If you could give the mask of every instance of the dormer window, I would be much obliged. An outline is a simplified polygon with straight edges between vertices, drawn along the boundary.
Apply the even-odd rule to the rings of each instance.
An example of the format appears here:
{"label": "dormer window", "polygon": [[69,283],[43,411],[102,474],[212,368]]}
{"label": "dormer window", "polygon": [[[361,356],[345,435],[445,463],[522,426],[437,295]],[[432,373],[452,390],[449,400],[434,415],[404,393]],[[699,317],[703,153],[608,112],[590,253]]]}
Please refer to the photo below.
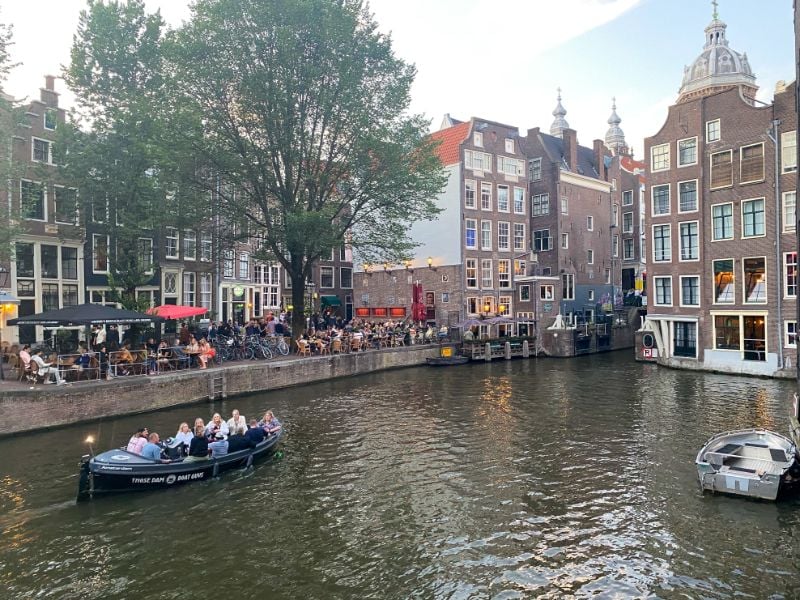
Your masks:
{"label": "dormer window", "polygon": [[514,152],[514,143],[513,139],[506,138],[505,141],[505,152],[513,154]]}
{"label": "dormer window", "polygon": [[483,136],[481,132],[474,132],[473,135],[473,145],[477,147],[483,147]]}

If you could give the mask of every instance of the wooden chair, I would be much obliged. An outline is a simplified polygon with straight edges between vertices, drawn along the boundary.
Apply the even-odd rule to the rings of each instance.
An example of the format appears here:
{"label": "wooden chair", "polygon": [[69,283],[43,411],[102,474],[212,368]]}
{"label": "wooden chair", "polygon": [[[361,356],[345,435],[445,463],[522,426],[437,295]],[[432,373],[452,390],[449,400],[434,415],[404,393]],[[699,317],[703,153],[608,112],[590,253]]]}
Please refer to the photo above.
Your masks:
{"label": "wooden chair", "polygon": [[341,339],[335,339],[331,342],[330,351],[331,354],[336,353],[341,354],[342,352],[342,343]]}
{"label": "wooden chair", "polygon": [[35,384],[40,382],[44,384],[45,378],[44,374],[40,374],[38,364],[32,360],[30,364],[29,381],[35,385]]}
{"label": "wooden chair", "polygon": [[299,338],[296,343],[297,347],[297,354],[303,356],[311,356],[311,351],[308,342]]}
{"label": "wooden chair", "polygon": [[357,352],[361,350],[362,348],[362,340],[359,338],[354,338],[356,337],[350,339],[350,351],[353,352]]}
{"label": "wooden chair", "polygon": [[330,342],[328,342],[320,341],[319,348],[319,354],[322,355],[326,355],[324,354],[330,355],[331,353],[331,346]]}

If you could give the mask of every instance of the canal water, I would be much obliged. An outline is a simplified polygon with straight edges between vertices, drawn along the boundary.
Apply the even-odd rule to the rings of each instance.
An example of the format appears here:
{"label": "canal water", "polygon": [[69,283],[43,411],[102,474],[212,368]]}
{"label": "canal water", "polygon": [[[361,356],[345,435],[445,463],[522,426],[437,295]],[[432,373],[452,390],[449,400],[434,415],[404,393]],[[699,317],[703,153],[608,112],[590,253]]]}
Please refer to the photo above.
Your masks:
{"label": "canal water", "polygon": [[[692,460],[706,438],[721,430],[757,426],[786,432],[793,383],[669,370],[631,361],[627,352],[569,360],[505,361],[452,368],[399,370],[265,394],[35,434],[0,441],[0,598],[102,599],[216,597],[249,598],[644,598],[800,598],[800,500],[771,504],[700,493]],[[254,470],[170,490],[112,497],[76,506],[77,464],[86,434],[98,435],[100,448],[123,444],[139,425],[173,436],[179,421],[209,416],[213,408],[227,415],[234,407],[250,418],[272,407],[287,425],[282,457],[258,465]]]}

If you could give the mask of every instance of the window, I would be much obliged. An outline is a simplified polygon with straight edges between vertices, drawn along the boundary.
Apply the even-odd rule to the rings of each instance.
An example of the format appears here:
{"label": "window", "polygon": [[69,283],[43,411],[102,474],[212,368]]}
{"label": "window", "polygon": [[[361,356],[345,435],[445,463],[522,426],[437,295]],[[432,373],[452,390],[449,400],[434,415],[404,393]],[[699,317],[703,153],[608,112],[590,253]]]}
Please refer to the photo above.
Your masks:
{"label": "window", "polygon": [[564,249],[568,249],[569,245],[569,234],[567,233],[562,233],[561,236],[561,248]]}
{"label": "window", "polygon": [[542,158],[534,158],[529,163],[529,177],[531,181],[540,181],[542,178]]}
{"label": "window", "polygon": [[[619,221],[619,206],[615,202],[612,206],[612,212],[611,227],[618,227]],[[602,202],[602,196],[601,199]]]}
{"label": "window", "polygon": [[487,182],[481,182],[481,210],[492,211],[492,184]]}
{"label": "window", "polygon": [[507,222],[498,222],[498,250],[510,250],[510,224]]}
{"label": "window", "polygon": [[58,223],[62,223],[78,225],[78,215],[77,192],[76,188],[68,188],[60,186],[54,186],[55,220]]}
{"label": "window", "polygon": [[699,276],[680,276],[681,286],[681,297],[680,302],[681,306],[700,306],[699,287],[700,280]]}
{"label": "window", "polygon": [[68,285],[64,284],[62,287],[62,307],[74,306],[78,305],[78,285]]}
{"label": "window", "polygon": [[35,162],[39,162],[52,164],[52,145],[49,141],[37,138],[32,138],[32,160]]}
{"label": "window", "polygon": [[352,289],[353,285],[352,281],[352,268],[348,267],[340,267],[340,287],[344,289]]}
{"label": "window", "polygon": [[623,240],[623,260],[632,260],[635,258],[634,253],[634,240],[630,238]]}
{"label": "window", "polygon": [[697,137],[694,137],[678,141],[678,165],[679,167],[697,164]]}
{"label": "window", "polygon": [[187,306],[195,306],[195,273],[189,272],[184,272],[183,277],[183,304]]}
{"label": "window", "polygon": [[663,185],[653,186],[651,191],[652,195],[652,216],[663,215],[668,215],[670,212],[670,188],[669,184]]}
{"label": "window", "polygon": [[61,279],[78,280],[78,248],[62,247],[61,250]]}
{"label": "window", "polygon": [[46,109],[44,112],[43,121],[43,125],[44,129],[54,131],[57,127],[57,111],[52,109]]}
{"label": "window", "polygon": [[595,290],[591,289],[589,289],[587,295],[587,300],[591,302],[593,302],[595,299]]}
{"label": "window", "polygon": [[654,262],[671,262],[671,225],[658,225],[653,227],[653,258]]}
{"label": "window", "polygon": [[41,277],[48,279],[58,279],[59,276],[58,271],[59,266],[58,253],[58,246],[45,245],[43,244],[40,248]]}
{"label": "window", "polygon": [[481,249],[491,251],[492,249],[492,222],[484,219],[481,223]]}
{"label": "window", "polygon": [[611,282],[611,269],[607,267],[604,271],[604,279],[606,284],[610,284]]}
{"label": "window", "polygon": [[721,135],[720,130],[720,119],[709,121],[706,124],[706,142],[712,142],[720,140]]}
{"label": "window", "polygon": [[15,249],[14,255],[16,262],[17,277],[35,277],[34,246],[32,243],[17,243]]}
{"label": "window", "polygon": [[201,233],[200,240],[200,260],[204,262],[211,262],[213,249],[212,242],[212,237],[210,233]]}
{"label": "window", "polygon": [[43,184],[25,180],[21,180],[20,185],[20,210],[23,218],[33,220],[46,221],[46,212],[45,189]]}
{"label": "window", "polygon": [[514,223],[514,236],[513,247],[515,251],[525,251],[525,241],[526,237],[525,230],[525,223]]}
{"label": "window", "polygon": [[672,306],[672,293],[671,286],[672,280],[671,276],[662,277],[656,276],[654,277],[655,297],[655,305],[660,306]]}
{"label": "window", "polygon": [[764,144],[760,143],[749,146],[742,147],[740,153],[740,183],[746,183],[760,181],[764,179]]}
{"label": "window", "polygon": [[212,275],[209,273],[202,273],[200,276],[200,281],[199,304],[200,306],[210,310],[212,301]]}
{"label": "window", "polygon": [[518,277],[523,276],[527,274],[526,267],[526,260],[516,259],[514,261],[514,275]]}
{"label": "window", "polygon": [[694,181],[679,182],[679,212],[692,212],[698,210],[697,183],[697,180],[692,180]]}
{"label": "window", "polygon": [[587,252],[587,264],[591,265],[594,264],[594,252],[592,249],[588,249]]}
{"label": "window", "polygon": [[673,341],[673,355],[678,357],[697,358],[697,324],[693,322],[674,322],[673,327],[674,336]]}
{"label": "window", "polygon": [[732,150],[712,154],[710,158],[711,167],[710,188],[716,189],[733,185],[732,158]]}
{"label": "window", "polygon": [[588,232],[589,231],[593,231],[594,229],[594,217],[590,215],[591,216],[587,216],[586,227]]}
{"label": "window", "polygon": [[499,155],[497,158],[497,172],[515,177],[524,175],[524,161]]}
{"label": "window", "polygon": [[795,232],[796,228],[796,192],[793,191],[783,193],[782,209],[783,221],[783,232]]}
{"label": "window", "polygon": [[714,284],[714,302],[722,304],[731,304],[735,302],[735,280],[733,268],[733,259],[725,259],[723,260],[717,260],[713,261]]}
{"label": "window", "polygon": [[742,202],[742,238],[761,236],[765,236],[765,213],[764,215],[765,205],[763,197],[762,199],[747,200]]}
{"label": "window", "polygon": [[798,275],[797,252],[784,253],[784,280],[785,282],[784,297],[789,298],[797,298]]}
{"label": "window", "polygon": [[497,189],[498,211],[503,212],[509,212],[509,190],[507,186],[499,185]]}
{"label": "window", "polygon": [[519,286],[519,301],[530,301],[531,298],[530,293],[530,285],[524,284]]}
{"label": "window", "polygon": [[562,300],[575,300],[574,274],[564,273],[566,274],[562,274]]}
{"label": "window", "polygon": [[562,197],[561,200],[561,214],[567,215],[568,213],[568,198],[566,197]]}
{"label": "window", "polygon": [[476,209],[476,184],[474,180],[465,180],[465,207],[471,209]]}
{"label": "window", "polygon": [[510,275],[511,263],[509,259],[500,259],[498,262],[498,269],[499,289],[511,289],[511,282]]}
{"label": "window", "polygon": [[782,172],[785,173],[793,172],[797,170],[797,154],[796,131],[792,131],[781,134],[781,162]]}
{"label": "window", "polygon": [[481,132],[474,132],[473,135],[473,145],[479,147],[483,147],[483,137]]}
{"label": "window", "polygon": [[192,230],[184,230],[183,235],[183,256],[184,260],[196,260],[196,232]]}
{"label": "window", "polygon": [[767,290],[765,266],[765,257],[753,257],[742,259],[743,274],[744,298],[744,303],[755,303],[762,304],[767,302]]}
{"label": "window", "polygon": [[473,219],[465,219],[465,244],[467,248],[477,248],[477,220]]}
{"label": "window", "polygon": [[491,289],[493,286],[493,278],[492,259],[481,259],[481,287],[485,289]]}
{"label": "window", "polygon": [[784,347],[791,348],[797,348],[797,320],[788,320],[784,322]]}
{"label": "window", "polygon": [[633,212],[624,212],[623,215],[623,233],[633,233]]}
{"label": "window", "polygon": [[691,222],[684,222],[679,224],[680,230],[680,260],[683,261],[699,260],[699,224],[696,220]]}
{"label": "window", "polygon": [[250,265],[249,254],[244,252],[239,254],[239,258],[238,279],[250,279],[250,271],[249,269]]}
{"label": "window", "polygon": [[[234,253],[231,249],[224,252],[223,263],[223,277],[230,278],[234,278]],[[291,287],[291,280],[287,278],[287,287]]]}
{"label": "window", "polygon": [[741,346],[740,341],[740,317],[737,315],[715,315],[714,320],[715,342],[715,349],[728,350],[740,350]]}
{"label": "window", "polygon": [[651,147],[651,161],[652,171],[662,171],[670,168],[670,147],[668,143]]}
{"label": "window", "polygon": [[733,239],[733,207],[732,203],[712,205],[712,212],[713,228],[712,239],[716,241],[718,240]]}
{"label": "window", "polygon": [[547,301],[552,301],[555,297],[554,286],[551,284],[543,284],[539,286],[540,294],[540,299]]}
{"label": "window", "polygon": [[41,284],[42,294],[42,307],[44,311],[59,309],[59,288],[58,284]]}
{"label": "window", "polygon": [[91,199],[91,220],[95,223],[104,223],[108,218],[109,206],[107,198],[103,195],[93,195]]}
{"label": "window", "polygon": [[491,171],[491,154],[479,151],[465,150],[465,167],[477,171]]}
{"label": "window", "polygon": [[615,235],[612,236],[612,257],[616,258],[619,257],[619,236],[615,234]]}
{"label": "window", "polygon": [[539,195],[534,195],[532,198],[532,216],[540,216],[549,214],[549,194],[541,194]]}
{"label": "window", "polygon": [[524,188],[516,187],[514,189],[514,214],[525,214],[525,192]]}
{"label": "window", "polygon": [[514,140],[509,138],[506,138],[504,148],[505,148],[505,152],[513,154],[514,152]]}
{"label": "window", "polygon": [[466,259],[466,266],[465,270],[466,276],[466,287],[471,288],[478,288],[477,279],[477,259]]}
{"label": "window", "polygon": [[320,288],[334,288],[334,268],[329,266],[320,266]]}
{"label": "window", "polygon": [[108,262],[108,256],[109,238],[105,235],[93,234],[92,238],[93,242],[92,254],[93,258],[93,272],[98,273],[107,273],[109,269]]}
{"label": "window", "polygon": [[140,270],[145,273],[153,273],[153,240],[150,238],[138,238],[138,255],[137,259]]}
{"label": "window", "polygon": [[480,312],[479,299],[476,297],[467,297],[467,314],[477,314]]}
{"label": "window", "polygon": [[551,250],[551,246],[550,229],[541,229],[533,232],[533,249],[538,252],[541,251],[547,251]]}
{"label": "window", "polygon": [[165,258],[178,259],[178,245],[179,241],[177,228],[167,227],[165,230]]}
{"label": "window", "polygon": [[632,190],[628,190],[623,192],[622,197],[622,202],[623,206],[631,206],[633,203],[633,192]]}
{"label": "window", "polygon": [[177,293],[177,273],[164,272],[164,277],[164,287],[163,285],[165,295],[175,296]]}

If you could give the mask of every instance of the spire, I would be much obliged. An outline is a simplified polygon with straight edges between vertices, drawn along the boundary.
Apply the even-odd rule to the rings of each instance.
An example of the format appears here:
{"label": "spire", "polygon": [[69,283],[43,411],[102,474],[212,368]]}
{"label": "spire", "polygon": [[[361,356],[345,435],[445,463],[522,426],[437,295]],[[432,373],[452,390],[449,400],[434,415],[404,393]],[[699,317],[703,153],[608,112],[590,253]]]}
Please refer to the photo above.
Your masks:
{"label": "spire", "polygon": [[564,118],[567,113],[561,103],[561,89],[560,86],[557,90],[558,94],[557,101],[557,105],[552,114],[555,118],[550,129],[550,134],[557,137],[562,137],[564,129],[568,129],[569,125],[565,118]]}
{"label": "spire", "polygon": [[627,153],[627,146],[625,140],[624,133],[620,127],[621,120],[616,111],[616,97],[612,98],[612,112],[607,122],[610,126],[605,136],[605,145],[616,154],[620,154]]}
{"label": "spire", "polygon": [[713,9],[712,18],[714,20],[718,20],[719,16],[718,11],[718,0],[712,0]]}

